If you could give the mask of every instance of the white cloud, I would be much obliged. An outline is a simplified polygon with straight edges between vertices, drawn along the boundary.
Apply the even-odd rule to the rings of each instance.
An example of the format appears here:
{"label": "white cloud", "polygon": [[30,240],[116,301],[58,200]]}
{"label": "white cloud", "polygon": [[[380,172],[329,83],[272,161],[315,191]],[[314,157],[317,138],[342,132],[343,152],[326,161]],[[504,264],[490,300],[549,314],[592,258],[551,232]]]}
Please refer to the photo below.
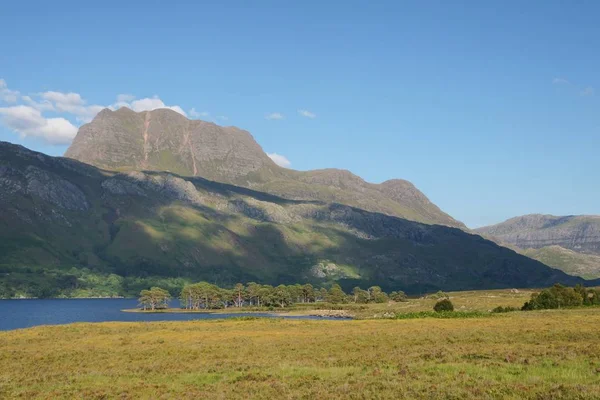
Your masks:
{"label": "white cloud", "polygon": [[280,120],[285,118],[284,115],[283,115],[279,113],[271,113],[269,114],[268,114],[264,117],[268,120]]}
{"label": "white cloud", "polygon": [[34,100],[29,96],[22,96],[23,101],[28,104],[32,107],[40,111],[55,111],[55,109],[53,105],[50,101],[45,100],[41,102],[38,102]]}
{"label": "white cloud", "polygon": [[228,118],[227,116],[220,115],[216,117],[219,120],[225,121],[229,119]]}
{"label": "white cloud", "polygon": [[52,111],[60,113],[72,114],[80,122],[88,122],[92,120],[98,112],[107,107],[99,105],[86,105],[86,101],[82,98],[80,94],[71,92],[67,93],[52,91],[40,93],[35,95],[40,101],[35,100],[30,96],[22,96],[23,101],[39,111]]}
{"label": "white cloud", "polygon": [[582,90],[580,94],[583,96],[593,96],[595,93],[595,89],[592,87],[586,87],[586,88]]}
{"label": "white cloud", "polygon": [[71,92],[67,93],[53,91],[49,91],[38,94],[43,99],[49,101],[56,104],[59,111],[61,106],[66,108],[71,107],[81,106],[85,104],[85,102],[82,98],[80,94]]}
{"label": "white cloud", "polygon": [[20,105],[17,106],[0,108],[0,115],[2,115],[2,122],[11,129],[17,132],[23,137],[35,137],[40,138],[51,144],[68,144],[75,136],[77,132],[77,128],[70,122],[64,118],[44,118],[40,111],[30,106]]}
{"label": "white cloud", "polygon": [[552,83],[555,84],[567,84],[571,83],[566,79],[557,77],[553,79]]}
{"label": "white cloud", "polygon": [[291,163],[285,156],[275,153],[268,153],[267,155],[278,165],[285,168],[289,168],[291,164]]}
{"label": "white cloud", "polygon": [[[51,144],[68,144],[76,135],[78,128],[69,120],[76,121],[80,124],[91,121],[101,110],[108,108],[115,110],[122,107],[127,107],[137,112],[150,111],[161,108],[167,108],[177,112],[187,117],[186,113],[179,105],[166,105],[157,95],[149,98],[136,99],[132,94],[117,94],[115,103],[107,106],[94,104],[90,105],[79,93],[54,91],[49,91],[27,95],[22,95],[17,91],[8,89],[5,79],[0,79],[0,103],[11,103],[11,106],[0,107],[0,121],[8,128],[18,133],[23,137],[37,137]],[[198,116],[209,117],[209,112],[197,112],[193,109],[189,111],[192,116]],[[47,118],[42,114],[46,112],[52,112],[60,115],[55,118]],[[220,115],[219,119],[227,119]]]}
{"label": "white cloud", "polygon": [[313,113],[307,110],[303,110],[302,109],[298,110],[298,112],[301,116],[312,119],[316,118],[316,114]]}
{"label": "white cloud", "polygon": [[18,100],[20,93],[17,91],[12,90],[8,89],[6,82],[4,79],[0,79],[0,101],[7,103],[16,103]]}
{"label": "white cloud", "polygon": [[124,95],[119,95],[117,98],[117,103],[114,104],[109,108],[116,109],[123,107],[127,107],[137,112],[148,111],[152,111],[156,109],[165,108],[170,109],[179,113],[182,115],[187,117],[187,113],[178,105],[168,106],[156,95],[151,98],[146,98],[135,100],[133,100],[130,96],[129,101],[124,101],[127,99],[122,97]]}

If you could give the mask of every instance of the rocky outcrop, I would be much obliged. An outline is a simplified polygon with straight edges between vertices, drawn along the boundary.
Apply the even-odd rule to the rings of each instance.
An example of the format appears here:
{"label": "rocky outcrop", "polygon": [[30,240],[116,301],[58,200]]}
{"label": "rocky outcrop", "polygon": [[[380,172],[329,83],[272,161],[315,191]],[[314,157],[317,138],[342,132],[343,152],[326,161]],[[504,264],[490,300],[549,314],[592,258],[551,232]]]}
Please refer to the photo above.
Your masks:
{"label": "rocky outcrop", "polygon": [[52,173],[32,165],[27,166],[24,170],[19,170],[7,165],[0,165],[0,199],[8,200],[10,196],[19,195],[17,194],[32,196],[59,208],[67,210],[85,211],[90,207],[85,195],[76,185]]}
{"label": "rocky outcrop", "polygon": [[497,225],[475,229],[476,232],[492,237],[503,243],[511,244],[523,249],[532,248],[536,249],[555,245],[581,253],[600,255],[600,216],[558,216],[533,214],[510,219]]}
{"label": "rocky outcrop", "polygon": [[196,205],[202,205],[202,198],[196,189],[193,183],[172,175],[166,174],[150,174],[139,172],[133,172],[126,174],[120,174],[102,182],[102,187],[108,192],[115,195],[134,195],[147,197],[159,195],[169,201],[181,201]]}

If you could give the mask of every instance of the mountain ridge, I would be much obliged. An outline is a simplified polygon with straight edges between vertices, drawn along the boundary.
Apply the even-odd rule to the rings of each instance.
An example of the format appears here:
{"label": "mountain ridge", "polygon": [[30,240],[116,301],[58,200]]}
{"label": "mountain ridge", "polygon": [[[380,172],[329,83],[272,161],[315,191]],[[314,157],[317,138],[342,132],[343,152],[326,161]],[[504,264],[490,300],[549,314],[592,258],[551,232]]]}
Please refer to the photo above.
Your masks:
{"label": "mountain ridge", "polygon": [[197,120],[190,120],[172,110],[162,109],[137,113],[127,108],[121,108],[115,111],[106,109],[100,112],[93,121],[82,126],[70,147],[65,151],[65,156],[108,170],[125,171],[148,170],[167,171],[183,176],[199,176],[211,180],[247,187],[292,199],[332,201],[421,222],[466,228],[462,222],[455,220],[434,204],[410,182],[399,179],[388,180],[380,184],[370,183],[347,170],[331,168],[308,171],[298,171],[277,166],[267,155],[249,132],[235,127],[222,127],[213,123]]}
{"label": "mountain ridge", "polygon": [[576,275],[592,278],[600,277],[600,215],[579,215],[557,216],[546,214],[529,214],[512,218],[494,225],[473,230],[500,244],[513,247],[518,251],[526,255],[543,262],[548,265]]}

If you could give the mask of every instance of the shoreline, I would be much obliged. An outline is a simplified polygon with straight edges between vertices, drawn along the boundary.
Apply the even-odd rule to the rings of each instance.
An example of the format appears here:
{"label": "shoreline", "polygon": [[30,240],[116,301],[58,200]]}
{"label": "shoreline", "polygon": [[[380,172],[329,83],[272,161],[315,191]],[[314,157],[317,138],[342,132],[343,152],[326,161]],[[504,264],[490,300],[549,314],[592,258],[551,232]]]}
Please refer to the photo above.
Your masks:
{"label": "shoreline", "polygon": [[345,310],[256,310],[232,309],[204,310],[193,310],[176,308],[172,308],[153,310],[145,310],[135,308],[137,309],[122,309],[121,312],[132,313],[165,314],[213,314],[218,315],[241,314],[256,314],[283,315],[292,317],[297,316],[304,316],[328,318],[353,319],[356,317]]}

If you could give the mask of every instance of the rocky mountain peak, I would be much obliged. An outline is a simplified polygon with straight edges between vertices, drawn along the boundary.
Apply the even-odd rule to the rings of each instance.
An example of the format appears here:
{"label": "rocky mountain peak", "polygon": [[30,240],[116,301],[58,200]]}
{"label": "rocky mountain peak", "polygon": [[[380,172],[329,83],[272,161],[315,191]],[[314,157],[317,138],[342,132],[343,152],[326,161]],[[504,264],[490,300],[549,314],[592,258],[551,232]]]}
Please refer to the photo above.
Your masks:
{"label": "rocky mountain peak", "polygon": [[290,199],[304,199],[335,202],[430,224],[439,224],[464,228],[463,224],[444,213],[407,180],[393,180],[378,184],[369,183],[350,171],[332,168],[310,171],[295,171],[277,166],[267,155],[248,131],[235,127],[225,127],[201,120],[190,120],[171,109],[158,109],[151,111],[135,112],[127,108],[121,108],[115,111],[106,109],[100,112],[93,121],[82,126],[65,156],[103,169],[121,171],[166,171],[185,177],[198,177],[259,190]]}
{"label": "rocky mountain peak", "polygon": [[222,127],[211,122],[189,119],[171,109],[158,109],[151,111],[135,112],[127,108],[121,108],[115,111],[106,109],[100,112],[92,122],[82,126],[65,156],[72,158],[106,169],[129,170],[146,170],[167,171],[186,176],[201,176],[206,178],[228,182],[233,182],[253,172],[263,169],[274,169],[275,165],[247,131],[230,127]]}

